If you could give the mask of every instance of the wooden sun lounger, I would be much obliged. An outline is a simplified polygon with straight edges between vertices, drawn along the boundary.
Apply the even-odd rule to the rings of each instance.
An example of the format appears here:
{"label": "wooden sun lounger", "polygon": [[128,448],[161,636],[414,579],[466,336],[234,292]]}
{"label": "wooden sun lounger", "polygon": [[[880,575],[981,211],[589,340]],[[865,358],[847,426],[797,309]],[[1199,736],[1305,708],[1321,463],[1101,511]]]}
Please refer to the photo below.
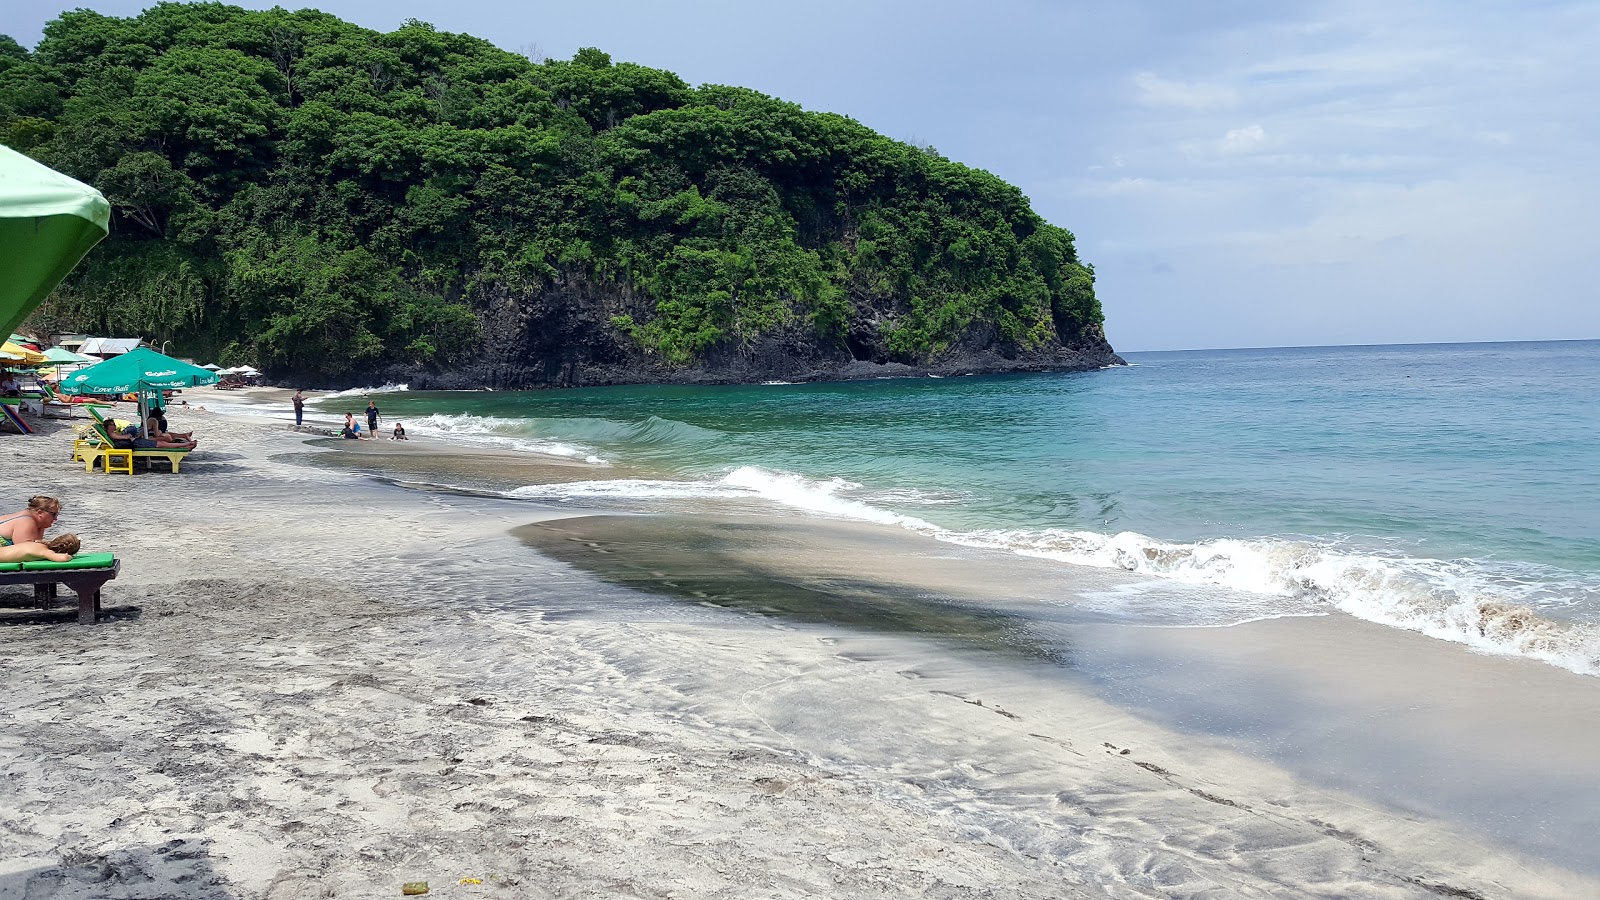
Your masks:
{"label": "wooden sun lounger", "polygon": [[120,570],[120,561],[111,553],[92,554],[80,554],[69,562],[38,561],[19,563],[0,563],[0,585],[29,584],[34,585],[35,599],[40,608],[48,608],[54,599],[57,584],[67,585],[78,597],[78,623],[88,625],[95,624],[101,605],[101,589],[106,582],[116,578]]}

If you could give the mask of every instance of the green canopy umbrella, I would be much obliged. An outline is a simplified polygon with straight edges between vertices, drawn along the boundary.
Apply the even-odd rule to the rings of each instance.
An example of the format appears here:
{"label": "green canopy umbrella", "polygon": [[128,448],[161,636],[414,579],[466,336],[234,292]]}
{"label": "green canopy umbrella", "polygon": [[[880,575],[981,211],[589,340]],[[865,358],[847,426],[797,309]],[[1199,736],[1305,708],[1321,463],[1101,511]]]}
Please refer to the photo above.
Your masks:
{"label": "green canopy umbrella", "polygon": [[119,394],[133,392],[154,392],[216,383],[219,377],[211,371],[164,355],[148,348],[138,348],[108,360],[78,371],[62,381],[60,389],[63,394]]}
{"label": "green canopy umbrella", "polygon": [[209,370],[166,356],[156,351],[141,347],[81,370],[61,380],[57,389],[65,395],[137,393],[141,424],[145,419],[150,408],[147,400],[159,395],[161,391],[217,383],[219,377]]}
{"label": "green canopy umbrella", "polygon": [[10,148],[0,145],[0,334],[8,334],[39,305],[78,262],[109,230],[110,205],[97,190],[59,173]]}
{"label": "green canopy umbrella", "polygon": [[96,362],[93,358],[80,355],[59,347],[51,347],[43,351],[49,361],[58,364],[79,364]]}

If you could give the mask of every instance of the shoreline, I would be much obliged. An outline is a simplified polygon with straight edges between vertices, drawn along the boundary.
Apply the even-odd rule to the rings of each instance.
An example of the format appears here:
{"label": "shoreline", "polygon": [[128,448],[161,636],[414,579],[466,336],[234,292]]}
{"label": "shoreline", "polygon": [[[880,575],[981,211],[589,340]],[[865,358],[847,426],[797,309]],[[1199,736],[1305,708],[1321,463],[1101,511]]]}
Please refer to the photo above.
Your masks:
{"label": "shoreline", "polygon": [[315,449],[272,417],[194,413],[202,447],[180,475],[90,476],[64,458],[71,430],[0,441],[0,460],[31,477],[10,494],[55,493],[67,503],[61,526],[124,558],[123,575],[106,587],[112,618],[91,629],[52,623],[0,625],[0,674],[14,690],[0,710],[0,750],[9,790],[0,803],[0,896],[103,896],[108,887],[186,897],[390,896],[402,881],[426,880],[440,896],[1121,896],[1189,894],[1427,897],[1452,889],[1487,896],[1564,897],[1596,892],[1595,880],[1484,842],[1428,818],[1384,811],[1335,789],[1314,787],[1201,735],[1166,728],[1035,668],[998,672],[986,650],[662,597],[605,579],[526,546],[511,530],[581,516],[577,507],[402,489],[302,460]]}

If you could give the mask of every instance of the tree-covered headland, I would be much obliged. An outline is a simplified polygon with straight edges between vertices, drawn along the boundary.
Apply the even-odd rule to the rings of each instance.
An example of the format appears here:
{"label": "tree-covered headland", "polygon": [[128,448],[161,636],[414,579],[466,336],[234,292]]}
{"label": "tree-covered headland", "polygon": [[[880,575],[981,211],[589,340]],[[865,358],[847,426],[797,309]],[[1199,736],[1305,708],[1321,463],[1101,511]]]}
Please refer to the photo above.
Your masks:
{"label": "tree-covered headland", "polygon": [[1091,269],[1078,259],[1070,232],[1042,221],[1018,190],[989,174],[881,135],[844,116],[812,112],[737,86],[689,86],[675,75],[582,49],[572,60],[537,61],[415,21],[381,34],[315,11],[250,11],[215,3],[161,4],[132,19],[79,10],[59,16],[33,51],[0,36],[0,141],[100,189],[114,205],[113,231],[33,320],[47,327],[153,338],[194,357],[252,364],[307,384],[337,384],[387,371],[460,372],[503,386],[703,377],[787,364],[824,370],[857,360],[925,365],[967,350],[1036,357],[1079,345],[1105,347]]}

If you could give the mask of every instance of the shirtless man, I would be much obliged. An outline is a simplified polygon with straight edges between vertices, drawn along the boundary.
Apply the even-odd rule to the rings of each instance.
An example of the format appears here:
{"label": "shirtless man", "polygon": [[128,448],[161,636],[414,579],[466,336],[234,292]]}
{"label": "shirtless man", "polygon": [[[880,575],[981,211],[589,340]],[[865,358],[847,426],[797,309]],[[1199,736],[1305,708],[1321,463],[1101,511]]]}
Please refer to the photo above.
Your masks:
{"label": "shirtless man", "polygon": [[0,517],[0,547],[42,540],[44,530],[55,524],[60,512],[60,502],[56,498],[40,495],[29,499],[27,508],[20,512]]}

